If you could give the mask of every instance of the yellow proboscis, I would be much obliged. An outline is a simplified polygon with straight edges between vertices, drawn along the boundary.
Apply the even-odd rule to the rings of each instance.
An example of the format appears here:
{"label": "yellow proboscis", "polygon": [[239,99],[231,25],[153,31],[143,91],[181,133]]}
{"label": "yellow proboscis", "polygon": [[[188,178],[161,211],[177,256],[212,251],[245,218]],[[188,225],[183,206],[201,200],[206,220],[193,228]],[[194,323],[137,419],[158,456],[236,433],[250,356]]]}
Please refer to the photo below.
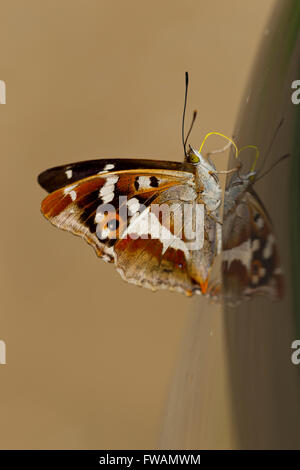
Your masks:
{"label": "yellow proboscis", "polygon": [[254,145],[248,145],[243,147],[239,150],[238,155],[239,155],[241,151],[250,148],[252,148],[256,150],[256,155],[254,161],[250,170],[250,172],[253,172],[256,166],[256,164],[260,154],[259,151],[258,147]]}
{"label": "yellow proboscis", "polygon": [[260,155],[258,147],[254,145],[249,145],[245,146],[238,150],[237,146],[234,141],[234,140],[227,136],[219,132],[217,132],[213,131],[208,133],[203,140],[201,145],[199,149],[200,154],[204,145],[204,144],[209,136],[214,135],[220,136],[224,138],[230,142],[233,146],[235,150],[235,157],[238,158],[239,154],[244,150],[250,148],[252,148],[256,150],[256,155],[252,166],[250,171],[253,172],[256,166],[257,161]]}

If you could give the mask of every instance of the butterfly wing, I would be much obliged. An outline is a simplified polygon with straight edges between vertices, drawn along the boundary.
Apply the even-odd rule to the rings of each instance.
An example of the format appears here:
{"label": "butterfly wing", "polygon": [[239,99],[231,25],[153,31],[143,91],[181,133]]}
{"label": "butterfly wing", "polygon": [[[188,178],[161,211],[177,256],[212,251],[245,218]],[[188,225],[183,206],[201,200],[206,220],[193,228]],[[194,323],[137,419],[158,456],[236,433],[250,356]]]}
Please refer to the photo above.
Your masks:
{"label": "butterfly wing", "polygon": [[[155,290],[160,289],[167,289],[191,295],[195,293],[210,295],[208,280],[215,254],[212,249],[215,239],[210,237],[214,231],[208,233],[206,225],[203,235],[203,239],[197,238],[204,226],[204,210],[202,216],[197,213],[198,207],[194,188],[187,188],[184,184],[177,187],[173,187],[155,195],[155,198],[149,207],[139,216],[129,224],[126,235],[130,233],[129,237],[122,237],[115,245],[115,263],[119,272],[123,278],[129,282]],[[154,213],[154,206],[163,210],[158,213]],[[190,212],[186,214],[187,203],[190,208]],[[215,221],[209,220],[215,226]],[[194,229],[194,236],[190,236]]]}
{"label": "butterfly wing", "polygon": [[223,231],[222,269],[223,283],[223,294],[226,299],[233,303],[259,295],[264,295],[273,300],[279,300],[283,295],[283,276],[280,264],[279,254],[271,222],[267,212],[256,193],[250,185],[237,199],[230,209],[224,214]]}
{"label": "butterfly wing", "polygon": [[[49,190],[56,186],[60,187],[45,198],[42,204],[42,212],[54,225],[80,236],[93,246],[98,256],[107,261],[113,262],[124,279],[130,282],[156,290],[162,288],[183,292],[189,295],[195,292],[205,291],[207,287],[207,273],[212,262],[210,237],[205,237],[203,249],[189,249],[187,237],[182,233],[181,216],[184,203],[195,204],[196,196],[193,169],[192,165],[175,164],[173,168],[163,169],[152,168],[152,163],[148,161],[141,166],[140,161],[137,168],[127,168],[107,167],[113,163],[97,162],[98,174],[78,180],[83,171],[82,164],[74,164],[72,171],[72,184],[62,187],[65,181],[66,166],[61,167],[44,172],[40,177],[41,185]],[[163,204],[173,210],[169,224],[162,220],[162,214],[156,215],[149,209],[156,205]],[[51,183],[51,174],[56,181]],[[152,223],[147,225],[150,216]]]}
{"label": "butterfly wing", "polygon": [[51,168],[41,173],[38,177],[39,184],[48,192],[52,192],[58,189],[71,184],[87,177],[114,171],[149,170],[153,169],[181,171],[194,173],[194,166],[186,162],[182,163],[178,162],[161,161],[144,159],[127,159],[97,159],[78,162],[59,166]]}

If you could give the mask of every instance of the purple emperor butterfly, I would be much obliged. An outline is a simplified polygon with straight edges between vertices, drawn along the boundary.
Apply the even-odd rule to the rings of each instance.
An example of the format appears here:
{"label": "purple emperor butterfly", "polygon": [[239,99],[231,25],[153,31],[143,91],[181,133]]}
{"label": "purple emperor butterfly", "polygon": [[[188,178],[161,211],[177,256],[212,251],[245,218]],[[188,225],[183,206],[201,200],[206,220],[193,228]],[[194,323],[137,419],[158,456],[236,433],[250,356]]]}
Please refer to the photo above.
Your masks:
{"label": "purple emperor butterfly", "polygon": [[[201,151],[204,143],[209,134],[205,138],[198,152],[191,148],[186,152],[187,141],[196,117],[195,113],[188,133],[184,139],[184,121],[187,97],[188,77],[186,73],[186,91],[183,117],[182,134],[185,156],[184,163],[175,162],[133,159],[104,159],[85,161],[56,167],[39,174],[38,183],[50,194],[42,201],[41,212],[54,225],[81,237],[89,243],[103,260],[114,264],[124,280],[153,290],[166,289],[191,295],[195,293],[217,298],[221,290],[220,285],[211,281],[211,272],[215,259],[222,249],[222,225],[220,221],[221,191],[216,167],[209,158],[203,158]],[[273,242],[271,226],[266,212],[252,188],[252,174],[234,176],[225,195],[225,205],[223,239],[223,281],[226,294],[235,295],[235,284],[241,284],[244,297],[257,293],[280,292],[280,277],[277,251]],[[187,228],[182,219],[187,204],[192,209],[188,224],[197,229],[197,206],[203,206],[202,230],[203,236],[201,245],[191,246]],[[169,217],[164,219],[163,214],[153,210],[156,206],[169,209]],[[265,266],[259,265],[254,253],[265,257]],[[218,173],[235,173],[236,169]],[[265,240],[258,247],[260,237]],[[241,212],[248,215],[241,218]],[[266,262],[272,258],[272,264]]]}
{"label": "purple emperor butterfly", "polygon": [[[105,159],[86,161],[60,166],[47,170],[39,175],[38,180],[41,186],[50,193],[42,202],[41,209],[44,216],[54,225],[81,237],[94,247],[97,255],[105,261],[114,263],[122,278],[129,282],[155,290],[160,289],[167,289],[191,295],[195,293],[215,296],[219,288],[210,283],[210,274],[214,260],[221,247],[221,237],[219,217],[219,210],[221,203],[221,191],[215,165],[193,149],[186,151],[187,140],[196,117],[195,113],[188,134],[184,140],[184,122],[187,98],[188,76],[186,72],[186,87],[182,128],[185,159],[183,163],[164,161],[129,159]],[[202,243],[191,247],[189,233],[191,228],[197,226],[197,206],[202,206]],[[182,219],[186,204],[192,209],[188,230]],[[154,206],[169,208],[170,216],[166,221],[161,213],[151,211]]]}
{"label": "purple emperor butterfly", "polygon": [[[215,167],[195,150],[191,149],[187,154],[186,161],[182,163],[164,161],[129,159],[105,159],[80,162],[49,169],[39,175],[38,181],[50,194],[43,200],[41,208],[43,215],[58,227],[80,236],[93,246],[98,256],[108,262],[113,262],[121,275],[126,281],[155,290],[160,289],[169,289],[190,295],[194,293],[214,295],[215,289],[210,288],[209,281],[211,268],[221,242],[218,219],[221,200],[221,192]],[[197,204],[204,205],[204,240],[200,249],[190,249],[189,240],[181,229],[183,208],[187,204],[191,205],[193,210]],[[160,214],[154,214],[151,210],[153,205],[176,207],[166,225]],[[160,237],[155,234],[157,228],[163,229],[158,232],[168,231],[169,237]],[[152,213],[152,224],[146,223]]]}

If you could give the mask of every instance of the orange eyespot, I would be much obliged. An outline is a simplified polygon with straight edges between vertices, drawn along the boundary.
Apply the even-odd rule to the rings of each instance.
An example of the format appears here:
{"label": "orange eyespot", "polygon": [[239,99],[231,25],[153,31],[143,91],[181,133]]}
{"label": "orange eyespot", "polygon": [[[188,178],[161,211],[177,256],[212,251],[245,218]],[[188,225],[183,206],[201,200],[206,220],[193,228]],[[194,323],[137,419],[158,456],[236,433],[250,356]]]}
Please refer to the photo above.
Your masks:
{"label": "orange eyespot", "polygon": [[125,223],[122,219],[117,213],[113,212],[108,212],[103,215],[103,219],[97,224],[97,233],[100,239],[115,239],[119,238],[124,227]]}

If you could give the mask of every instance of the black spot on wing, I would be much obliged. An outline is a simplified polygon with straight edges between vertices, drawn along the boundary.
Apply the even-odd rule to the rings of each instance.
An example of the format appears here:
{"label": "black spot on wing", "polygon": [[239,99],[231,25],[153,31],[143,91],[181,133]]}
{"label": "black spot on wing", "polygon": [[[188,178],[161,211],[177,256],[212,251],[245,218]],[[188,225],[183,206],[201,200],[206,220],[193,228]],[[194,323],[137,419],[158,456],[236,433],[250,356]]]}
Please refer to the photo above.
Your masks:
{"label": "black spot on wing", "polygon": [[150,178],[150,186],[154,188],[159,186],[159,182],[157,178],[158,177],[152,176]]}
{"label": "black spot on wing", "polygon": [[83,161],[55,167],[49,169],[41,173],[38,177],[38,182],[42,188],[49,192],[54,191],[67,185],[78,181],[82,179],[96,174],[104,170],[107,165],[114,165],[112,171],[119,171],[141,169],[163,169],[180,171],[184,171],[195,174],[195,166],[187,162],[182,163],[178,162],[138,159],[123,159],[99,159]]}

